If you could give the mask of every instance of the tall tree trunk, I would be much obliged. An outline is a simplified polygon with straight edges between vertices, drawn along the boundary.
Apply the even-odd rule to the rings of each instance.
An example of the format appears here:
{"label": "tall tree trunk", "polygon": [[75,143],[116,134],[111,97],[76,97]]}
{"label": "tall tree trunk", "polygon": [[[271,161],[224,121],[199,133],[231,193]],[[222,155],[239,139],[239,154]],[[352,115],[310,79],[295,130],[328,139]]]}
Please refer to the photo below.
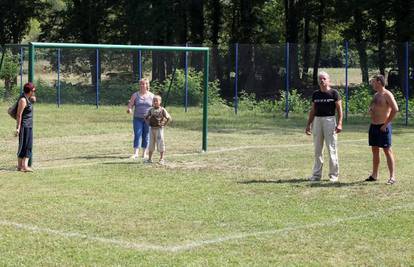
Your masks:
{"label": "tall tree trunk", "polygon": [[317,35],[317,43],[315,57],[313,71],[313,85],[316,86],[318,85],[318,75],[320,59],[321,50],[323,34],[324,19],[325,5],[325,0],[321,0],[320,2],[319,9],[319,15],[317,25],[318,32]]}
{"label": "tall tree trunk", "polygon": [[322,39],[323,29],[322,20],[320,19],[317,24],[318,26],[317,44],[316,48],[314,64],[313,69],[313,85],[316,86],[318,85],[318,73],[320,58],[321,51]]}
{"label": "tall tree trunk", "polygon": [[368,65],[367,46],[366,42],[363,38],[363,30],[362,28],[364,24],[363,22],[361,10],[357,7],[354,12],[355,33],[355,37],[357,49],[360,61],[360,67],[362,75],[362,81],[363,83],[367,83],[369,82]]}
{"label": "tall tree trunk", "polygon": [[299,0],[286,0],[285,3],[286,29],[286,40],[290,43],[290,47],[291,47],[289,56],[290,60],[290,75],[289,76],[293,82],[293,87],[300,87],[300,81],[298,53],[299,33],[299,20],[298,22],[299,14]]}
{"label": "tall tree trunk", "polygon": [[218,46],[219,44],[219,37],[221,26],[221,18],[222,14],[220,0],[211,0],[211,6],[212,12],[211,19],[212,23],[211,28],[212,33],[211,36],[211,40],[213,45],[212,52],[212,64],[214,68],[212,75],[212,79],[218,79],[221,85],[225,83],[226,76],[223,76],[223,66],[220,57],[220,50]]}
{"label": "tall tree trunk", "polygon": [[405,67],[405,61],[406,57],[405,52],[405,42],[410,41],[414,35],[414,31],[412,27],[413,19],[414,14],[413,1],[409,1],[397,0],[395,4],[395,17],[396,21],[395,25],[397,53],[397,58],[399,78],[399,83],[404,95],[406,94],[404,89],[405,79],[408,70]]}
{"label": "tall tree trunk", "polygon": [[386,24],[385,19],[384,19],[382,14],[378,14],[376,19],[377,21],[377,31],[378,51],[378,60],[379,70],[382,75],[385,75],[385,69],[386,55],[384,47]]}
{"label": "tall tree trunk", "polygon": [[310,55],[310,49],[309,44],[311,39],[310,36],[309,31],[310,27],[310,17],[309,10],[305,9],[307,8],[305,6],[304,27],[304,46],[303,65],[303,77],[301,78],[306,78],[309,70],[310,62],[310,58],[309,53]]}
{"label": "tall tree trunk", "polygon": [[[189,11],[190,17],[190,38],[192,43],[198,45],[202,45],[204,41],[204,7],[203,0],[191,0],[190,5]],[[202,70],[203,66],[203,56],[200,52],[193,55],[194,60],[192,66],[197,70]]]}
{"label": "tall tree trunk", "polygon": [[[101,56],[100,53],[98,59],[96,55],[96,50],[92,50],[89,55],[90,68],[91,74],[91,80],[93,87],[93,91],[97,83],[97,78],[99,82],[101,79],[101,63],[102,65],[100,58],[101,60]],[[98,75],[99,73],[98,78],[97,75],[97,68],[98,67]],[[98,66],[97,66],[97,58],[99,63]]]}

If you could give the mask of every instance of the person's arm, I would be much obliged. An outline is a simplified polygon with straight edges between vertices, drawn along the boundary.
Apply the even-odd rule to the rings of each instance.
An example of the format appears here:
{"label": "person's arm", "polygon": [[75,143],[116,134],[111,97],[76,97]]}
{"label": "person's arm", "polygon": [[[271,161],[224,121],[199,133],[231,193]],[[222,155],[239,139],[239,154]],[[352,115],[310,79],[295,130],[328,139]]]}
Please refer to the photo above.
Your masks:
{"label": "person's arm", "polygon": [[128,114],[132,113],[132,108],[135,102],[136,96],[135,92],[134,95],[133,93],[128,103],[127,108],[127,112]]}
{"label": "person's arm", "polygon": [[336,133],[340,133],[342,130],[343,113],[342,108],[342,102],[343,101],[339,100],[335,102],[337,114],[338,114],[337,124],[336,129],[335,128]]}
{"label": "person's arm", "polygon": [[394,97],[391,92],[387,92],[384,96],[391,109],[391,111],[389,115],[386,119],[383,126],[380,129],[385,132],[388,125],[395,117],[399,109]]}
{"label": "person's arm", "polygon": [[172,118],[168,112],[168,111],[164,109],[164,118],[166,119],[165,124],[165,125],[169,124],[172,120]]}
{"label": "person's arm", "polygon": [[150,119],[151,115],[151,109],[149,109],[144,116],[144,120],[146,124],[149,124]]}
{"label": "person's arm", "polygon": [[22,114],[24,110],[27,105],[26,100],[23,98],[21,98],[18,103],[18,107],[16,116],[16,120],[17,122],[15,135],[18,136],[20,132],[21,128],[22,118]]}
{"label": "person's arm", "polygon": [[311,135],[311,126],[313,122],[315,115],[315,103],[312,102],[312,106],[310,111],[309,114],[306,128],[305,132],[307,135]]}

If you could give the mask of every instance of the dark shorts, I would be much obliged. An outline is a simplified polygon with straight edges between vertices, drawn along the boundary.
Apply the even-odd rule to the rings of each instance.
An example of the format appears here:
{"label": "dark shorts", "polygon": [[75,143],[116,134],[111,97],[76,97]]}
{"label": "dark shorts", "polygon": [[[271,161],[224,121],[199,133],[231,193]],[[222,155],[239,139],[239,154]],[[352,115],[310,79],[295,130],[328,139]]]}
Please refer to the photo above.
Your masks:
{"label": "dark shorts", "polygon": [[33,138],[33,133],[32,128],[22,127],[19,134],[19,145],[17,155],[20,158],[30,158],[32,154]]}
{"label": "dark shorts", "polygon": [[379,129],[381,128],[383,124],[375,125],[377,124],[371,124],[369,130],[369,146],[374,146],[383,148],[387,148],[391,147],[392,128],[391,124],[388,124],[388,125],[385,132],[383,132]]}

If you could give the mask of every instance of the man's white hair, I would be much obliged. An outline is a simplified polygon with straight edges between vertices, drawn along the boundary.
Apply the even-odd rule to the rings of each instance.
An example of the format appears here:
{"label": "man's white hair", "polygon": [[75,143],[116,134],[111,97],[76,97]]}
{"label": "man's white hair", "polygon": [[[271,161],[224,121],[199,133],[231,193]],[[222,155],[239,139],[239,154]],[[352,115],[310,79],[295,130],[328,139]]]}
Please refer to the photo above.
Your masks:
{"label": "man's white hair", "polygon": [[330,79],[330,77],[328,73],[324,71],[319,71],[321,72],[318,72],[318,82],[320,85],[320,81],[319,78],[322,76],[327,77],[325,78]]}

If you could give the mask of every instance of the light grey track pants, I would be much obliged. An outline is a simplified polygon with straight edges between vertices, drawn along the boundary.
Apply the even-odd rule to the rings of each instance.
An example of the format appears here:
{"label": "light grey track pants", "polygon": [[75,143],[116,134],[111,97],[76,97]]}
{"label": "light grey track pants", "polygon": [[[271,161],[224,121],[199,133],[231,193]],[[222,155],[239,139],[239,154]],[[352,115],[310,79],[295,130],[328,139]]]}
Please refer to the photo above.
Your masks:
{"label": "light grey track pants", "polygon": [[335,131],[336,127],[336,116],[327,116],[325,117],[315,117],[313,123],[312,128],[314,147],[314,154],[315,160],[313,170],[313,177],[318,178],[322,178],[323,156],[323,151],[324,141],[329,153],[329,177],[334,178],[338,177],[339,173],[338,151],[337,144],[337,135]]}

